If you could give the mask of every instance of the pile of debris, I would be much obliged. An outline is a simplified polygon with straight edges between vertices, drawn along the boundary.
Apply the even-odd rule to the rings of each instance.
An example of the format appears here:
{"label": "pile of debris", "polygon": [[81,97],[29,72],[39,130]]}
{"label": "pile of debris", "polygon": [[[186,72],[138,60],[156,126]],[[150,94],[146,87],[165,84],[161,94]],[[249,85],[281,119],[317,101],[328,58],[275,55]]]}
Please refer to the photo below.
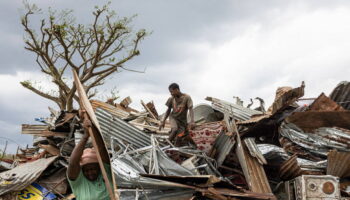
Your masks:
{"label": "pile of debris", "polygon": [[[118,104],[91,100],[91,104],[101,129],[101,133],[111,155],[111,166],[115,175],[120,199],[305,199],[337,199],[350,197],[350,112],[350,82],[341,82],[328,97],[323,94],[316,98],[303,98],[305,85],[296,88],[284,87],[278,88],[274,102],[270,108],[265,109],[263,100],[259,98],[260,106],[256,109],[251,109],[252,104],[245,107],[238,97],[236,104],[211,97],[206,98],[211,104],[201,104],[194,107],[195,128],[189,132],[194,144],[183,146],[174,146],[168,139],[170,124],[166,124],[165,129],[159,131],[160,117],[153,103],[141,103],[144,108],[143,112],[130,108],[131,98],[127,97]],[[0,199],[10,199],[30,197],[30,194],[42,196],[46,199],[74,199],[73,195],[66,178],[66,170],[71,152],[82,136],[83,132],[80,120],[77,112],[58,112],[51,109],[51,117],[36,119],[45,125],[22,125],[22,134],[34,134],[33,148],[20,149],[13,161],[5,167],[1,159],[0,164]]]}

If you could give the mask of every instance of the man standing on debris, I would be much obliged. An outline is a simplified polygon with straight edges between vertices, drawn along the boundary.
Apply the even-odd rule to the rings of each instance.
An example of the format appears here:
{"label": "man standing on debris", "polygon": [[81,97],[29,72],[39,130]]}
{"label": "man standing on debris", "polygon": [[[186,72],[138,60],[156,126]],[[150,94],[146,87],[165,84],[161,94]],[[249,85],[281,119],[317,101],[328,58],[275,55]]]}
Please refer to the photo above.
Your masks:
{"label": "man standing on debris", "polygon": [[[84,148],[89,138],[89,134],[87,131],[88,128],[92,126],[90,120],[85,118],[83,122],[84,134],[79,143],[74,148],[70,158],[67,173],[69,183],[77,200],[109,200],[110,198],[105,185],[98,162],[96,151],[92,148]],[[111,172],[110,167],[107,163],[109,163],[108,153],[105,148],[98,148],[101,153],[101,158],[104,164],[104,167],[107,173],[108,178],[112,183],[112,176]],[[97,146],[101,147],[104,145],[102,140],[97,137],[96,140]]]}
{"label": "man standing on debris", "polygon": [[[190,96],[181,92],[178,83],[171,83],[168,88],[171,95],[171,97],[167,100],[166,105],[168,108],[166,112],[162,122],[159,129],[164,128],[165,122],[169,115],[170,115],[171,132],[169,138],[170,141],[177,145],[182,141],[189,139],[188,130],[194,128],[193,102]],[[187,123],[187,114],[188,110],[190,115],[190,124]]]}

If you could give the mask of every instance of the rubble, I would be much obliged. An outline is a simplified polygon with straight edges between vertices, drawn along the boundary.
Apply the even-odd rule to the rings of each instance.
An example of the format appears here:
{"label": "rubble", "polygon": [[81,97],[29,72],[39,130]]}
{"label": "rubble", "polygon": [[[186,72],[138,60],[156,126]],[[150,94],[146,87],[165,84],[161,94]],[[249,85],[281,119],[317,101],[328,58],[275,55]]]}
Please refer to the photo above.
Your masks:
{"label": "rubble", "polygon": [[[277,89],[275,99],[271,107],[266,110],[262,98],[256,97],[261,106],[256,109],[251,109],[252,105],[244,106],[242,101],[236,96],[237,104],[212,97],[205,98],[212,104],[199,104],[194,107],[194,116],[196,127],[188,132],[193,144],[176,146],[168,140],[170,125],[168,121],[164,129],[159,130],[161,117],[152,101],[148,103],[140,102],[144,110],[139,111],[130,107],[132,100],[130,96],[117,103],[111,101],[103,102],[98,100],[82,101],[81,105],[87,110],[91,119],[97,130],[91,130],[101,134],[110,155],[111,167],[115,177],[119,199],[295,199],[337,199],[350,197],[350,166],[350,113],[348,104],[350,91],[349,82],[343,82],[334,89],[329,98],[323,92],[316,98],[303,99],[305,84],[297,88],[281,87]],[[42,124],[22,124],[22,134],[33,134],[33,147],[18,150],[14,159],[0,159],[0,199],[15,199],[34,189],[40,191],[37,195],[46,197],[46,199],[73,199],[72,192],[66,178],[66,170],[71,152],[82,136],[83,132],[78,112],[55,111],[50,107],[51,117],[35,119]],[[94,143],[92,138],[88,145],[93,147]],[[84,91],[80,90],[78,95],[83,95]]]}

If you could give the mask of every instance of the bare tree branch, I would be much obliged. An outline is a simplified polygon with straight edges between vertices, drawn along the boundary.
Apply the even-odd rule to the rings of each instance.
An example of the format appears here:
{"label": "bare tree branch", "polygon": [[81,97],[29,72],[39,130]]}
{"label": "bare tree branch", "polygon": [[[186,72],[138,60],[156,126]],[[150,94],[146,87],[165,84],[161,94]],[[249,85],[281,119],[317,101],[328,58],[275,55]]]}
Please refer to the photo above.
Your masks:
{"label": "bare tree branch", "polygon": [[[97,94],[97,90],[88,92],[93,88],[103,85],[106,78],[121,69],[129,71],[143,73],[144,71],[133,70],[123,66],[126,62],[132,59],[139,54],[138,46],[141,40],[148,34],[143,30],[139,31],[133,36],[129,24],[133,18],[128,18],[116,19],[114,13],[109,11],[108,5],[98,8],[93,12],[94,18],[92,25],[88,25],[76,24],[71,11],[62,11],[62,14],[50,10],[48,17],[40,20],[40,26],[37,31],[39,36],[36,35],[35,29],[30,26],[30,19],[32,15],[37,14],[38,9],[34,6],[26,5],[26,12],[23,16],[21,21],[25,34],[25,49],[35,54],[38,66],[43,73],[50,77],[52,82],[58,86],[57,97],[34,88],[28,81],[20,83],[26,88],[43,97],[55,101],[62,109],[73,110],[73,101],[79,101],[79,97],[75,95],[76,89],[74,84],[69,83],[68,72],[65,71],[69,68],[74,69],[78,74],[82,84],[86,85],[86,89],[90,98]],[[120,55],[127,55],[123,57]]]}

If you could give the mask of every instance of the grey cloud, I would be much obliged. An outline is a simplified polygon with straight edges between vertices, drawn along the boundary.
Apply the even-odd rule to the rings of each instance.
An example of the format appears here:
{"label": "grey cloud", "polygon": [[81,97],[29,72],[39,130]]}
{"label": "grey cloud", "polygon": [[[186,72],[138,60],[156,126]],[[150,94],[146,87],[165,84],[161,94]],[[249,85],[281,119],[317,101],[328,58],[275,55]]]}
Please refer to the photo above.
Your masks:
{"label": "grey cloud", "polygon": [[[159,0],[147,1],[129,1],[123,0],[119,1],[113,1],[112,6],[121,16],[131,16],[138,13],[138,17],[134,20],[135,29],[144,28],[154,33],[144,40],[141,46],[141,55],[130,63],[130,66],[138,66],[172,63],[191,56],[178,47],[178,43],[189,43],[202,40],[208,40],[212,43],[219,42],[225,42],[226,34],[239,34],[240,30],[232,33],[226,33],[222,26],[223,24],[241,21],[260,20],[265,13],[275,9],[282,9],[290,4],[279,1],[264,1],[263,5],[260,1],[229,1],[229,0],[217,2],[212,0],[204,1],[197,0],[193,1],[163,1]],[[36,64],[34,61],[34,55],[25,52],[23,48],[23,42],[19,41],[14,44],[10,41],[4,41],[0,53],[4,55],[0,72],[3,73],[12,73],[20,69],[31,70]],[[80,22],[86,23],[90,23],[92,18],[91,11],[97,2],[85,1],[80,0],[75,2],[67,1],[30,1],[36,4],[45,10],[50,6],[56,9],[72,9]],[[20,24],[20,14],[19,9],[23,7],[21,3],[12,3],[8,1],[3,1],[1,7],[7,9],[2,9],[0,16],[5,19],[0,22],[1,27],[5,27],[6,34],[14,36],[20,41],[23,35],[23,30]],[[21,56],[21,59],[13,59],[19,56]]]}

